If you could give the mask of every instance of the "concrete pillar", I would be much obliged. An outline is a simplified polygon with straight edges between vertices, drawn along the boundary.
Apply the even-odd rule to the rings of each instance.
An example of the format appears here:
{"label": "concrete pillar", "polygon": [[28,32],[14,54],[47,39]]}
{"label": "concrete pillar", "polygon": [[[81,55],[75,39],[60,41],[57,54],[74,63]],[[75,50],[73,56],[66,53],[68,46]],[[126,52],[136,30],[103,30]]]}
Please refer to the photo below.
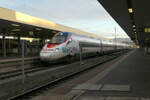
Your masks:
{"label": "concrete pillar", "polygon": [[24,40],[24,55],[26,56],[28,54],[27,47],[27,41]]}
{"label": "concrete pillar", "polygon": [[43,39],[41,40],[42,44],[42,48],[45,44],[45,39]]}
{"label": "concrete pillar", "polygon": [[22,54],[21,53],[21,42],[20,35],[18,35],[18,55]]}
{"label": "concrete pillar", "polygon": [[38,53],[39,55],[40,49],[40,41],[36,42],[39,43],[37,45]]}
{"label": "concrete pillar", "polygon": [[2,33],[2,53],[5,58],[6,56],[6,29],[4,28],[0,30],[0,33]]}
{"label": "concrete pillar", "polygon": [[8,49],[11,49],[11,45],[10,42],[11,42],[9,38],[8,41]]}
{"label": "concrete pillar", "polygon": [[21,43],[22,49],[22,81],[23,85],[25,82],[25,76],[24,63],[24,51],[25,53],[24,48],[24,40],[22,40],[22,45]]}
{"label": "concrete pillar", "polygon": [[6,37],[4,33],[3,35],[3,47],[2,45],[3,49],[3,56],[6,57],[6,38],[4,37]]}

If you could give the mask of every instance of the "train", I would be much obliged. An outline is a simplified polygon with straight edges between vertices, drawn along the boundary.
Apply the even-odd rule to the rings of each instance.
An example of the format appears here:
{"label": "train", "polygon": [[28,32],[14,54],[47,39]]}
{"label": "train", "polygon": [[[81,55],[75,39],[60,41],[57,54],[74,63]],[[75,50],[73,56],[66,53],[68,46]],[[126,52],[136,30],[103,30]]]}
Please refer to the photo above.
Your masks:
{"label": "train", "polygon": [[131,47],[127,44],[122,43],[118,43],[105,39],[88,36],[75,33],[69,32],[58,32],[58,33],[54,35],[50,41],[46,43],[40,52],[40,59],[43,61],[49,62],[53,62],[61,60],[66,60],[79,59],[82,54],[83,59],[84,58],[89,56],[98,55],[106,54],[123,50],[128,49]]}

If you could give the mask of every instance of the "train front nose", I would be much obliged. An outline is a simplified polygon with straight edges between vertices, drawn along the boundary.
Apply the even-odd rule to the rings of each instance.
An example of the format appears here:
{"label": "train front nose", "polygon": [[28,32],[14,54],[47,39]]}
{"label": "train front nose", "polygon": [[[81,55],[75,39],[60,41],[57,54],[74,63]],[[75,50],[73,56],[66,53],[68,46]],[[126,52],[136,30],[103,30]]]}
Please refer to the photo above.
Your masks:
{"label": "train front nose", "polygon": [[47,61],[50,57],[51,55],[47,52],[40,52],[40,59],[43,61]]}
{"label": "train front nose", "polygon": [[40,53],[40,59],[43,61],[52,61],[56,60],[60,58],[60,50],[58,46],[58,44],[46,44]]}
{"label": "train front nose", "polygon": [[40,59],[43,61],[50,61],[54,60],[56,55],[54,54],[56,53],[50,52],[41,52],[40,55]]}
{"label": "train front nose", "polygon": [[40,59],[43,61],[52,61],[56,60],[60,58],[60,54],[58,50],[52,49],[54,50],[50,49],[52,50],[48,49],[51,51],[48,51],[44,52],[46,51],[41,51],[40,54]]}

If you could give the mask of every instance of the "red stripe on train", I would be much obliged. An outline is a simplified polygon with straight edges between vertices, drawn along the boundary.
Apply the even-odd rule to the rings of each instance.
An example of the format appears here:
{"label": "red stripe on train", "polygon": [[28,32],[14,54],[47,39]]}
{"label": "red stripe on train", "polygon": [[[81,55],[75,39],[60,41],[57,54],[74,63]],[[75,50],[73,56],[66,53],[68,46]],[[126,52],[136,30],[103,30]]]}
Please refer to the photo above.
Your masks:
{"label": "red stripe on train", "polygon": [[60,44],[49,44],[48,42],[47,47],[48,48],[52,48],[59,45]]}

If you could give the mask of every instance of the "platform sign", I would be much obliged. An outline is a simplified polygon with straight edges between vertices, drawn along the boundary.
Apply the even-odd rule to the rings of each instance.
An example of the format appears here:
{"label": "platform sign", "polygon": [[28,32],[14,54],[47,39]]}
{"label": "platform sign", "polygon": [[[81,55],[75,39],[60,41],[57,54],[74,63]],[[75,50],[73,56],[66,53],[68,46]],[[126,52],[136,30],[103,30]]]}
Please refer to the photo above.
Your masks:
{"label": "platform sign", "polygon": [[150,33],[150,27],[145,27],[144,30],[145,33]]}

